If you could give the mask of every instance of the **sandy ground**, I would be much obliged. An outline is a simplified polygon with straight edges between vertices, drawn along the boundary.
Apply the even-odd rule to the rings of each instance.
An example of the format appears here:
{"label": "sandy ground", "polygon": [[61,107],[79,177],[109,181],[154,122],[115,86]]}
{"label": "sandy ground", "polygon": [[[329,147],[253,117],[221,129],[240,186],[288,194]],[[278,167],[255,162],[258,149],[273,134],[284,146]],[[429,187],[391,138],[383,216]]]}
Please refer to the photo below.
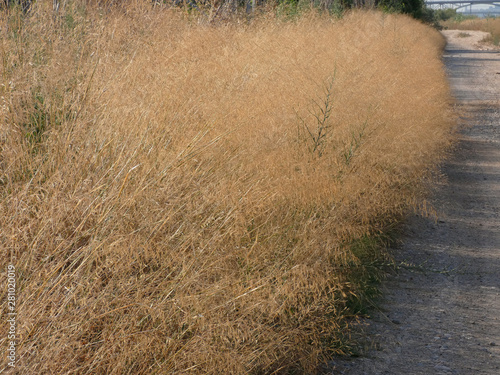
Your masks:
{"label": "sandy ground", "polygon": [[401,267],[397,274],[389,277],[383,286],[384,296],[379,308],[362,325],[361,357],[346,361],[336,360],[331,363],[330,374],[468,374],[500,374],[500,52],[477,43],[484,37],[484,33],[468,31],[469,37],[458,37],[459,31],[444,31],[449,43],[443,57],[461,118],[460,141],[453,156],[442,169],[448,180],[438,187],[432,202],[438,213],[437,220],[416,215],[408,221],[404,243],[394,253]]}

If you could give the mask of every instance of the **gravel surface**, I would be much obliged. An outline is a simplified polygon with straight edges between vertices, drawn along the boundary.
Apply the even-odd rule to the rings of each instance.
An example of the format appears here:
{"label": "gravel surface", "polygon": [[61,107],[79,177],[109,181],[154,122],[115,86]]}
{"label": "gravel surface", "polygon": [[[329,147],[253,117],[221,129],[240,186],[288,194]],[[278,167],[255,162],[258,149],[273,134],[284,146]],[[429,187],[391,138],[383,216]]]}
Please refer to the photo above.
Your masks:
{"label": "gravel surface", "polygon": [[437,213],[437,219],[414,215],[407,224],[404,242],[396,252],[396,260],[401,266],[400,271],[383,283],[384,296],[379,308],[372,316],[361,324],[362,338],[361,356],[350,360],[334,360],[331,364],[330,374],[500,374],[500,52],[478,43],[486,33],[467,31],[468,37],[458,36],[464,31],[444,31],[449,43],[443,57],[461,118],[460,141],[453,156],[442,169],[448,180],[438,187],[432,201]]}

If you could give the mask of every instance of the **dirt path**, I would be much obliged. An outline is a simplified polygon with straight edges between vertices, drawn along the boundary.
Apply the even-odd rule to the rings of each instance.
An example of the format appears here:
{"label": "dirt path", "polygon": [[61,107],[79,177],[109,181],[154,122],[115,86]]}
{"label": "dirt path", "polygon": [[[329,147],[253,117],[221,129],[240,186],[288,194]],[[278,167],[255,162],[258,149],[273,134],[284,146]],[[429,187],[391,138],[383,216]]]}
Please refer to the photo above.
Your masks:
{"label": "dirt path", "polygon": [[469,37],[458,37],[459,31],[445,31],[448,42],[444,57],[452,87],[463,117],[464,126],[454,158],[443,167],[449,181],[438,188],[433,203],[438,212],[438,220],[416,216],[410,220],[404,245],[397,252],[397,261],[404,265],[399,273],[384,283],[384,298],[380,310],[365,324],[364,329],[370,342],[366,343],[361,357],[350,361],[335,361],[333,374],[500,374],[500,51],[488,50],[475,44],[483,37],[479,32],[469,32]]}

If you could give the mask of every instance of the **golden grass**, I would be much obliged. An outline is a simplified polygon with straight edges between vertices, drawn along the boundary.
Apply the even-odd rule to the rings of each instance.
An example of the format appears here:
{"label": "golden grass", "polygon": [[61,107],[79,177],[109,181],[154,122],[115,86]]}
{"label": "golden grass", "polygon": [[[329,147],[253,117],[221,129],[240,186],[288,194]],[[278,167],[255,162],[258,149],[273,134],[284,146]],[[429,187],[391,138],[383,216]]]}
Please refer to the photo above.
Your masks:
{"label": "golden grass", "polygon": [[441,22],[442,26],[448,29],[453,30],[477,30],[487,32],[491,34],[490,36],[484,39],[484,42],[493,44],[498,47],[500,43],[500,18],[484,18],[482,19],[478,18],[476,19],[471,19],[460,21],[456,21],[450,20]]}
{"label": "golden grass", "polygon": [[[225,374],[312,372],[325,357],[344,352],[343,334],[347,333],[346,301],[358,292],[348,273],[359,261],[347,244],[385,230],[420,201],[432,171],[450,143],[453,122],[448,112],[449,94],[440,58],[444,42],[438,32],[407,17],[373,12],[354,12],[337,21],[311,14],[289,23],[269,16],[248,22],[214,25],[174,12],[129,7],[105,12],[71,2],[54,17],[48,3],[39,2],[28,20],[15,13],[1,14],[2,114],[0,168],[0,238],[2,275],[10,262],[17,268],[18,374],[85,374],[194,373]],[[7,323],[2,311],[0,343],[6,346]]]}

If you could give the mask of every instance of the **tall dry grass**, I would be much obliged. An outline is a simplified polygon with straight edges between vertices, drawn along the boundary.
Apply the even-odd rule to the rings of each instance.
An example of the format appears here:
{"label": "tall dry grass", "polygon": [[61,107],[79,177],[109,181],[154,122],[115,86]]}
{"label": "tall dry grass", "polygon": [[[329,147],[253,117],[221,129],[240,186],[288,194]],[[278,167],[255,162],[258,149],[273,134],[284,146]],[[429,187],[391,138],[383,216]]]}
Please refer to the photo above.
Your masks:
{"label": "tall dry grass", "polygon": [[[351,272],[360,263],[359,243],[386,230],[419,201],[432,172],[450,142],[449,94],[439,55],[444,42],[438,32],[407,17],[370,12],[355,12],[338,21],[312,14],[288,23],[270,16],[247,22],[213,25],[179,13],[131,7],[104,11],[71,1],[54,16],[49,3],[38,2],[28,18],[14,12],[1,15],[1,71],[0,238],[2,275],[11,262],[17,269],[18,362],[14,371],[19,374],[260,373],[312,372],[322,360],[345,350],[344,338],[349,326],[347,303],[360,292]],[[6,310],[2,310],[0,345],[6,346]],[[1,369],[8,364],[3,355]]]}

